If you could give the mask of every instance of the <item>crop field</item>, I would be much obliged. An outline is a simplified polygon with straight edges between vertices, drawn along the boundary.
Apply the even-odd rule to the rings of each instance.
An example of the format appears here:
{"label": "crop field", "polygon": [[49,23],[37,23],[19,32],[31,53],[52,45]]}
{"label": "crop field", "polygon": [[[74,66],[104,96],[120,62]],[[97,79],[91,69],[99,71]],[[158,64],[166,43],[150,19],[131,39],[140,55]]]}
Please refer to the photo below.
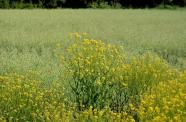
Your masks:
{"label": "crop field", "polygon": [[115,121],[130,122],[145,122],[149,121],[162,122],[182,122],[186,121],[186,26],[186,9],[173,10],[143,9],[129,9],[125,10],[117,9],[55,9],[47,10],[43,9],[23,10],[13,10],[0,10],[0,121],[15,122],[31,121],[40,122],[71,122],[75,121],[92,122],[111,122]]}

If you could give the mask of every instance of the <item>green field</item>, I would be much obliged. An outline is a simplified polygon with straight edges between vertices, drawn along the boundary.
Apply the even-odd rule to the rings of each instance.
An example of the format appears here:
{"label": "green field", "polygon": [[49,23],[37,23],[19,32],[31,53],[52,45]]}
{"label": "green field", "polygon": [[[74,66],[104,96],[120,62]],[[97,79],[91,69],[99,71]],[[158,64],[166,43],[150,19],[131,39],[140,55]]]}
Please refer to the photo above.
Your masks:
{"label": "green field", "polygon": [[[0,10],[0,100],[0,121],[49,121],[59,122],[68,121],[103,121],[107,122],[118,121],[130,122],[139,121],[185,121],[186,119],[186,20],[186,9],[173,10],[143,9],[129,9],[125,10],[117,9],[55,9],[48,10],[42,9],[34,9],[32,10]],[[86,39],[79,40],[79,36],[84,33],[88,33]],[[70,38],[70,33],[74,33],[75,42]],[[124,47],[122,51],[120,46]]]}
{"label": "green field", "polygon": [[36,45],[50,42],[52,43],[57,41],[58,42],[67,39],[67,35],[71,32],[85,32],[89,33],[92,37],[104,40],[113,41],[119,41],[123,43],[128,46],[135,47],[143,46],[151,48],[152,47],[159,47],[158,49],[164,48],[172,51],[172,55],[173,54],[181,56],[185,56],[183,50],[184,50],[186,34],[185,27],[186,29],[186,23],[185,21],[186,17],[185,10],[178,10],[176,11],[168,10],[107,10],[65,10],[0,10],[0,32],[1,30],[0,41],[2,43],[10,43],[16,45],[25,45],[36,44]]}
{"label": "green field", "polygon": [[[100,39],[107,42],[119,43],[123,45],[133,52],[142,52],[145,50],[149,50],[154,51],[161,55],[173,64],[185,65],[185,61],[183,61],[186,56],[186,11],[184,10],[139,10],[91,10],[93,9],[85,10],[71,10],[65,9],[67,10],[0,10],[0,67],[1,65],[0,73],[5,72],[8,70],[20,70],[37,67],[43,67],[42,64],[50,66],[56,64],[51,52],[52,48],[58,43],[63,44],[68,38],[68,34],[72,32],[85,32],[89,34],[89,36],[95,39]],[[41,55],[38,54],[38,50],[41,50]]]}

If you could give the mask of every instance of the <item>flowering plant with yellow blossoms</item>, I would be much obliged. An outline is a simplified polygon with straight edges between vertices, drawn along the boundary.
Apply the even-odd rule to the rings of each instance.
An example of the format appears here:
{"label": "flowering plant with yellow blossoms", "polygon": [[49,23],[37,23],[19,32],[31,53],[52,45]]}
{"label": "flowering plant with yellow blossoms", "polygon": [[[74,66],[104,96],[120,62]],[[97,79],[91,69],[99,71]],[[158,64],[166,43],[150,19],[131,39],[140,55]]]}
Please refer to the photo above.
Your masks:
{"label": "flowering plant with yellow blossoms", "polygon": [[91,105],[95,108],[103,108],[108,105],[112,110],[117,111],[126,111],[130,108],[128,104],[132,102],[137,108],[140,101],[140,96],[143,92],[162,81],[165,79],[168,80],[168,64],[163,60],[157,56],[153,56],[151,53],[147,53],[139,57],[135,57],[131,59],[127,60],[120,46],[107,44],[99,40],[95,40],[86,38],[82,38],[82,35],[75,34],[75,40],[72,41],[68,47],[65,56],[64,63],[66,67],[66,71],[69,77],[69,85],[72,91],[74,100],[76,102],[79,109],[83,106],[85,108],[89,108]]}
{"label": "flowering plant with yellow blossoms", "polygon": [[75,100],[79,107],[83,106],[86,108],[90,106],[92,106],[98,108],[98,107],[102,108],[107,105],[111,96],[110,96],[112,91],[113,85],[116,84],[116,77],[118,72],[116,72],[122,65],[124,61],[124,57],[121,52],[119,48],[117,46],[103,43],[102,41],[90,39],[83,39],[79,40],[77,39],[68,47],[65,60],[68,74],[70,77],[69,83],[71,88],[74,95]]}

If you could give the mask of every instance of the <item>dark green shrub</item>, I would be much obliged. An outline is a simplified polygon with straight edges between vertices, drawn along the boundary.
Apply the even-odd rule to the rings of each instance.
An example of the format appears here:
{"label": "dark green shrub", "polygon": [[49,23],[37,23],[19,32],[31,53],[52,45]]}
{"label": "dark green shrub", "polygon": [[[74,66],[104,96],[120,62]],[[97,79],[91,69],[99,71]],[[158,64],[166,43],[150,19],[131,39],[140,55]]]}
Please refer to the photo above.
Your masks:
{"label": "dark green shrub", "polygon": [[9,8],[10,7],[9,4],[9,0],[0,0],[0,8]]}

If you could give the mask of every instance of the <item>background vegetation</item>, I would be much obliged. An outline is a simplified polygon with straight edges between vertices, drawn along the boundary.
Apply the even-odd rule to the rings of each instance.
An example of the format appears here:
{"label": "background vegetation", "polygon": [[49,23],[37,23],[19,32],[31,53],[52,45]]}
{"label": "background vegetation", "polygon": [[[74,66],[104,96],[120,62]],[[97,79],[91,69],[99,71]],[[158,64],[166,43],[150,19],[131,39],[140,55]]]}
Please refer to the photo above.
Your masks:
{"label": "background vegetation", "polygon": [[177,11],[167,10],[163,11],[159,10],[91,10],[87,10],[13,10],[0,10],[0,72],[17,71],[23,71],[31,69],[41,70],[47,77],[43,77],[47,79],[51,76],[46,74],[48,73],[57,76],[59,68],[57,64],[57,60],[55,57],[53,49],[55,49],[57,44],[64,45],[67,43],[69,33],[74,32],[86,32],[91,38],[104,40],[104,42],[117,43],[125,47],[129,55],[142,53],[146,51],[151,51],[156,53],[160,56],[168,61],[172,66],[185,67],[186,50],[186,26],[185,19],[186,21],[185,10],[175,10]]}
{"label": "background vegetation", "polygon": [[186,2],[186,0],[139,0],[141,1],[137,0],[0,0],[0,8],[89,8],[87,7],[96,8],[136,8],[147,8],[145,7],[151,8],[156,7],[160,5],[163,5],[164,9],[165,8],[172,6],[185,6]]}

